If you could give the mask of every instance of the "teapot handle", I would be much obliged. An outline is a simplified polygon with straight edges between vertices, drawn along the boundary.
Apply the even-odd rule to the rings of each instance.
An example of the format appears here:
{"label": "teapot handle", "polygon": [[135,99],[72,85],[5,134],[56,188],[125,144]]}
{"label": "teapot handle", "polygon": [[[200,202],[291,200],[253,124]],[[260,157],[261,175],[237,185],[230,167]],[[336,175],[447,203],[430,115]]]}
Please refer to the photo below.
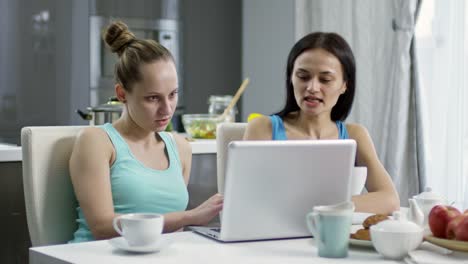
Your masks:
{"label": "teapot handle", "polygon": [[92,119],[92,115],[88,113],[85,113],[79,109],[78,110],[77,108],[76,113],[79,115],[85,120],[90,120]]}

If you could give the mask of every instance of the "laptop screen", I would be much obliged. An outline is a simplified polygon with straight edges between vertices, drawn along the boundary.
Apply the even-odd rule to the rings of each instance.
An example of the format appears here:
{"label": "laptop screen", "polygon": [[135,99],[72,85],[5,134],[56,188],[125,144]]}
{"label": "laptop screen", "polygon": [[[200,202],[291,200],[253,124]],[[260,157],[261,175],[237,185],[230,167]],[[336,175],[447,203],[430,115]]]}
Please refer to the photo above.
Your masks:
{"label": "laptop screen", "polygon": [[332,204],[350,200],[350,180],[355,159],[356,145],[355,140],[290,140],[288,141],[234,141],[229,144],[226,167],[224,205],[221,217],[221,239],[227,241],[237,241],[310,236],[305,221],[305,216],[314,206]]}

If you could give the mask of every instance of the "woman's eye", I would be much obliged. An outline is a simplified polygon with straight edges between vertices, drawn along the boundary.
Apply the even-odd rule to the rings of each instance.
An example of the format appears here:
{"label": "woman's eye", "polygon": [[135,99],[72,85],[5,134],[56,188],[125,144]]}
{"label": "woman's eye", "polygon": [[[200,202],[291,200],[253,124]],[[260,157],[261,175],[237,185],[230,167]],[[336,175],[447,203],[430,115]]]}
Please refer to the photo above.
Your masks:
{"label": "woman's eye", "polygon": [[332,80],[328,79],[321,79],[320,81],[323,83],[328,83]]}
{"label": "woman's eye", "polygon": [[157,101],[158,99],[158,97],[156,96],[149,96],[145,98],[149,101]]}
{"label": "woman's eye", "polygon": [[309,79],[309,76],[305,75],[299,75],[301,74],[295,76],[298,76],[296,77],[302,80],[306,80]]}

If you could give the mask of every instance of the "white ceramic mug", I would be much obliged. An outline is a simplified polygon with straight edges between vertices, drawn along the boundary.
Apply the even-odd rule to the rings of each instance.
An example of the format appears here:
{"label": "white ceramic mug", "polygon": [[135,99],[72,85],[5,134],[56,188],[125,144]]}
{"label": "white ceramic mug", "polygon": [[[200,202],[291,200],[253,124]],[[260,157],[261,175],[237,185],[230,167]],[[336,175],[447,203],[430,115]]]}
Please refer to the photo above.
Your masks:
{"label": "white ceramic mug", "polygon": [[164,224],[164,219],[163,215],[159,214],[151,213],[135,213],[131,214],[126,214],[118,216],[113,219],[113,226],[116,231],[127,241],[130,246],[145,246],[157,243],[161,236]]}
{"label": "white ceramic mug", "polygon": [[365,185],[365,184],[367,177],[367,167],[361,166],[353,168],[353,172],[351,180],[351,195],[357,195],[361,194],[362,191]]}

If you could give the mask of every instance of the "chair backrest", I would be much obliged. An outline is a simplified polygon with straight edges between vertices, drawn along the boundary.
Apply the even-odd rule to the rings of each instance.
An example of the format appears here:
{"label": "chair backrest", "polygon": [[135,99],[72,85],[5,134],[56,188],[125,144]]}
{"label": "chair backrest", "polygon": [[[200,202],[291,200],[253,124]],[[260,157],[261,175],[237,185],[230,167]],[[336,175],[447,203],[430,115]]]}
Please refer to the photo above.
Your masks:
{"label": "chair backrest", "polygon": [[242,140],[245,130],[247,126],[247,123],[221,123],[217,128],[216,145],[217,143],[217,178],[218,192],[224,195],[225,177],[225,165],[227,158],[227,150],[228,144],[232,141],[238,140]]}
{"label": "chair backrest", "polygon": [[48,127],[24,127],[21,131],[23,178],[26,211],[28,227],[31,240],[33,246],[40,246],[65,243],[73,238],[73,233],[77,228],[76,220],[77,216],[76,208],[77,204],[69,174],[69,160],[76,136],[82,126],[50,126]]}

